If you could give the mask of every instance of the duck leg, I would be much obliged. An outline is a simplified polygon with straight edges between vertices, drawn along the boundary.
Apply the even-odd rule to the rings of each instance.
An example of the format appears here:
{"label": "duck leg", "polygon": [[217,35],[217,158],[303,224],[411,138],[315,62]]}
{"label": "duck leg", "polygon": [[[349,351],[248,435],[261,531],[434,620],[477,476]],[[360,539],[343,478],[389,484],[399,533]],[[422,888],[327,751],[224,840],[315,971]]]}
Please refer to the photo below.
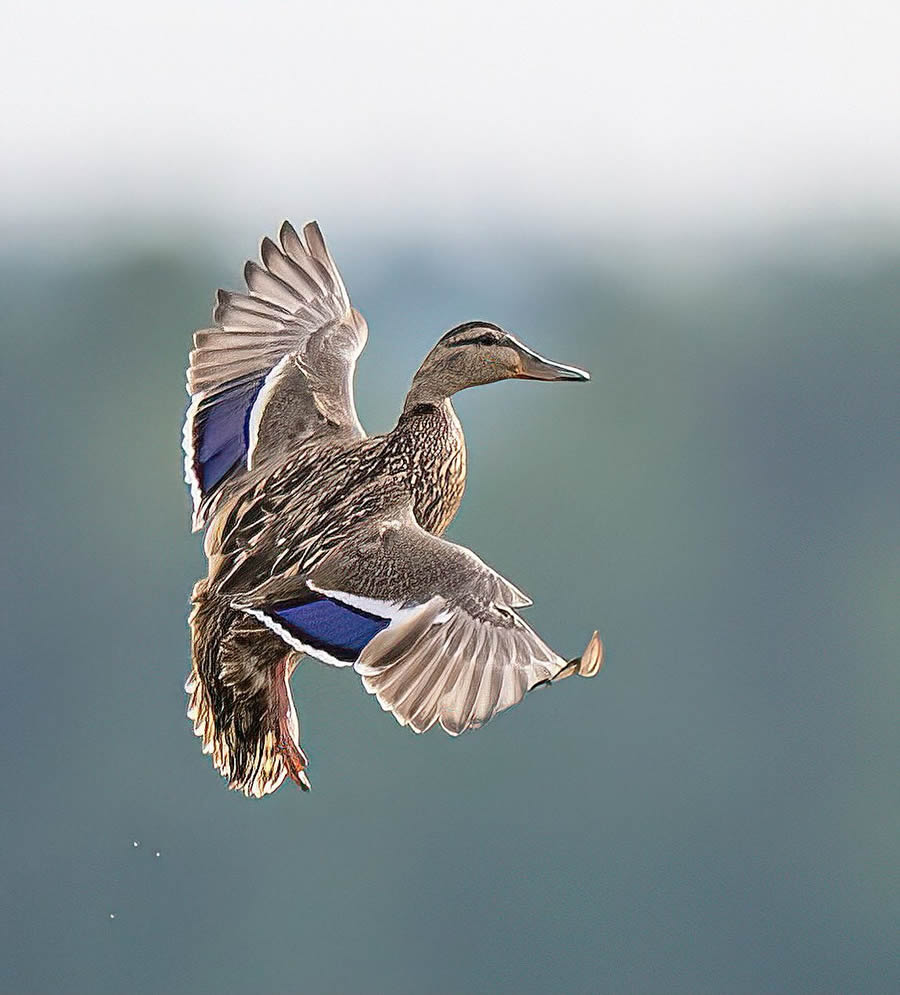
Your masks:
{"label": "duck leg", "polygon": [[280,717],[278,725],[279,733],[275,748],[281,758],[288,776],[304,791],[308,791],[311,785],[305,769],[308,765],[308,759],[298,741],[299,733],[299,725],[290,692],[288,682],[302,658],[299,654],[290,654],[286,661],[283,679],[277,682],[278,694],[278,708]]}

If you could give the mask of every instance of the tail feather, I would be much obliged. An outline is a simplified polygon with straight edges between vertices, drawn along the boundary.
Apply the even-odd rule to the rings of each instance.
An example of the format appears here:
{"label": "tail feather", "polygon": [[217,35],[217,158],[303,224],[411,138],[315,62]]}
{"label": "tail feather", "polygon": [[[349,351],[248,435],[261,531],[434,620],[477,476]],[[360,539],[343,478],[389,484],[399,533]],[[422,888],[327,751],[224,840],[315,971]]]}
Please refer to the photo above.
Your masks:
{"label": "tail feather", "polygon": [[288,681],[299,658],[265,628],[220,599],[207,597],[195,589],[194,606],[190,617],[193,664],[185,686],[189,699],[187,714],[208,755],[232,788],[243,791],[247,796],[260,797],[275,791],[288,776],[306,791],[310,785],[305,771],[308,761],[299,744],[299,724]]}

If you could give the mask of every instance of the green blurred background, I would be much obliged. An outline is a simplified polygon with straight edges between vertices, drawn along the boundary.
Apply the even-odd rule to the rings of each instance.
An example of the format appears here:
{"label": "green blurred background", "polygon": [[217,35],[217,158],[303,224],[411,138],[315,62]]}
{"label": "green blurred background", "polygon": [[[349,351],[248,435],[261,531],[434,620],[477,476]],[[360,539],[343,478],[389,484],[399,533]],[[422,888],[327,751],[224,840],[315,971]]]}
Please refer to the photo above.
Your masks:
{"label": "green blurred background", "polygon": [[[565,6],[565,15],[444,9],[410,26],[413,7],[390,6],[381,27],[354,3],[334,13],[264,4],[266,19],[230,3],[137,15],[100,7],[41,35],[36,15],[24,13],[10,73],[35,56],[10,118],[14,137],[3,156],[0,411],[5,432],[0,632],[4,798],[2,985],[7,992],[439,992],[889,992],[898,990],[898,729],[900,210],[887,178],[896,176],[896,120],[875,126],[898,70],[878,61],[892,9],[872,4],[866,36],[841,5],[803,34],[804,7],[756,5],[726,31],[710,6],[641,5],[636,13]],[[390,429],[413,371],[442,330],[471,317],[497,321],[549,356],[592,370],[590,386],[504,383],[458,397],[471,457],[468,493],[451,532],[535,598],[527,617],[559,652],[574,656],[597,626],[608,650],[601,677],[544,690],[471,737],[415,736],[382,713],[353,675],[306,662],[292,680],[315,789],[252,802],[226,791],[184,718],[188,591],[204,568],[200,538],[192,535],[179,451],[189,333],[207,323],[214,288],[239,286],[240,263],[284,218],[318,217],[371,335],[357,375],[358,409],[370,433]],[[649,13],[664,14],[682,55],[641,82],[648,100],[603,88],[603,56],[637,58]],[[382,96],[374,144],[359,143],[340,117],[360,123]],[[672,122],[672,87],[710,83]],[[667,160],[638,135],[676,134]],[[825,94],[816,118],[790,81]],[[595,58],[574,81],[569,42]],[[506,104],[504,58],[522,100]],[[741,156],[721,152],[733,132],[746,135]],[[793,121],[794,146],[769,140]],[[856,73],[830,75],[842,52]],[[325,113],[311,110],[336,77]],[[424,94],[413,84],[433,54]],[[480,30],[489,49],[461,45]]]}

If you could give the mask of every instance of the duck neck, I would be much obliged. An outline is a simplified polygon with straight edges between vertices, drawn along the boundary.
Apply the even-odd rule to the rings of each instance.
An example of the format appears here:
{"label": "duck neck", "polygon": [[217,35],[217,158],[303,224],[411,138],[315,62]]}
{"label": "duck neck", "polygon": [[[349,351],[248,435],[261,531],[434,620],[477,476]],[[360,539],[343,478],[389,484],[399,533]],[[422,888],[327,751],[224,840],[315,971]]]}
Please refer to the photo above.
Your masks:
{"label": "duck neck", "polygon": [[456,514],[464,492],[466,471],[466,452],[462,428],[448,397],[430,401],[412,397],[412,390],[391,439],[392,444],[402,455],[417,521],[426,531],[441,534]]}
{"label": "duck neck", "polygon": [[427,377],[420,377],[421,369],[414,378],[405,400],[403,412],[404,417],[415,409],[422,409],[427,406],[438,409],[446,407],[452,413],[449,397],[442,391]]}
{"label": "duck neck", "polygon": [[461,425],[449,397],[436,397],[431,399],[417,395],[411,390],[407,396],[396,430],[403,429],[417,433],[424,433],[438,437],[442,436],[446,433],[462,435]]}

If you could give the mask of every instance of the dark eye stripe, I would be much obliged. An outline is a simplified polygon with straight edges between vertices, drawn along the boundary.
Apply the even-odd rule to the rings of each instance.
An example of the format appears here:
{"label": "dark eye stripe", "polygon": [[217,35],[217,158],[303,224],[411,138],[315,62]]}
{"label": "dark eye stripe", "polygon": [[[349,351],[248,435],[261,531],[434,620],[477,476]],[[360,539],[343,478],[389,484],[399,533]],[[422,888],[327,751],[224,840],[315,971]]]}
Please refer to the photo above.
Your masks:
{"label": "dark eye stripe", "polygon": [[486,332],[474,337],[453,341],[448,345],[454,347],[477,344],[482,345],[496,345],[500,343],[501,339],[497,334]]}
{"label": "dark eye stripe", "polygon": [[[505,334],[502,328],[489,322],[481,321],[471,321],[457,326],[444,334],[440,341],[447,346],[474,344],[497,344],[503,341]],[[469,338],[460,338],[454,342],[455,337],[463,336],[469,333]],[[478,334],[474,334],[477,328]]]}

